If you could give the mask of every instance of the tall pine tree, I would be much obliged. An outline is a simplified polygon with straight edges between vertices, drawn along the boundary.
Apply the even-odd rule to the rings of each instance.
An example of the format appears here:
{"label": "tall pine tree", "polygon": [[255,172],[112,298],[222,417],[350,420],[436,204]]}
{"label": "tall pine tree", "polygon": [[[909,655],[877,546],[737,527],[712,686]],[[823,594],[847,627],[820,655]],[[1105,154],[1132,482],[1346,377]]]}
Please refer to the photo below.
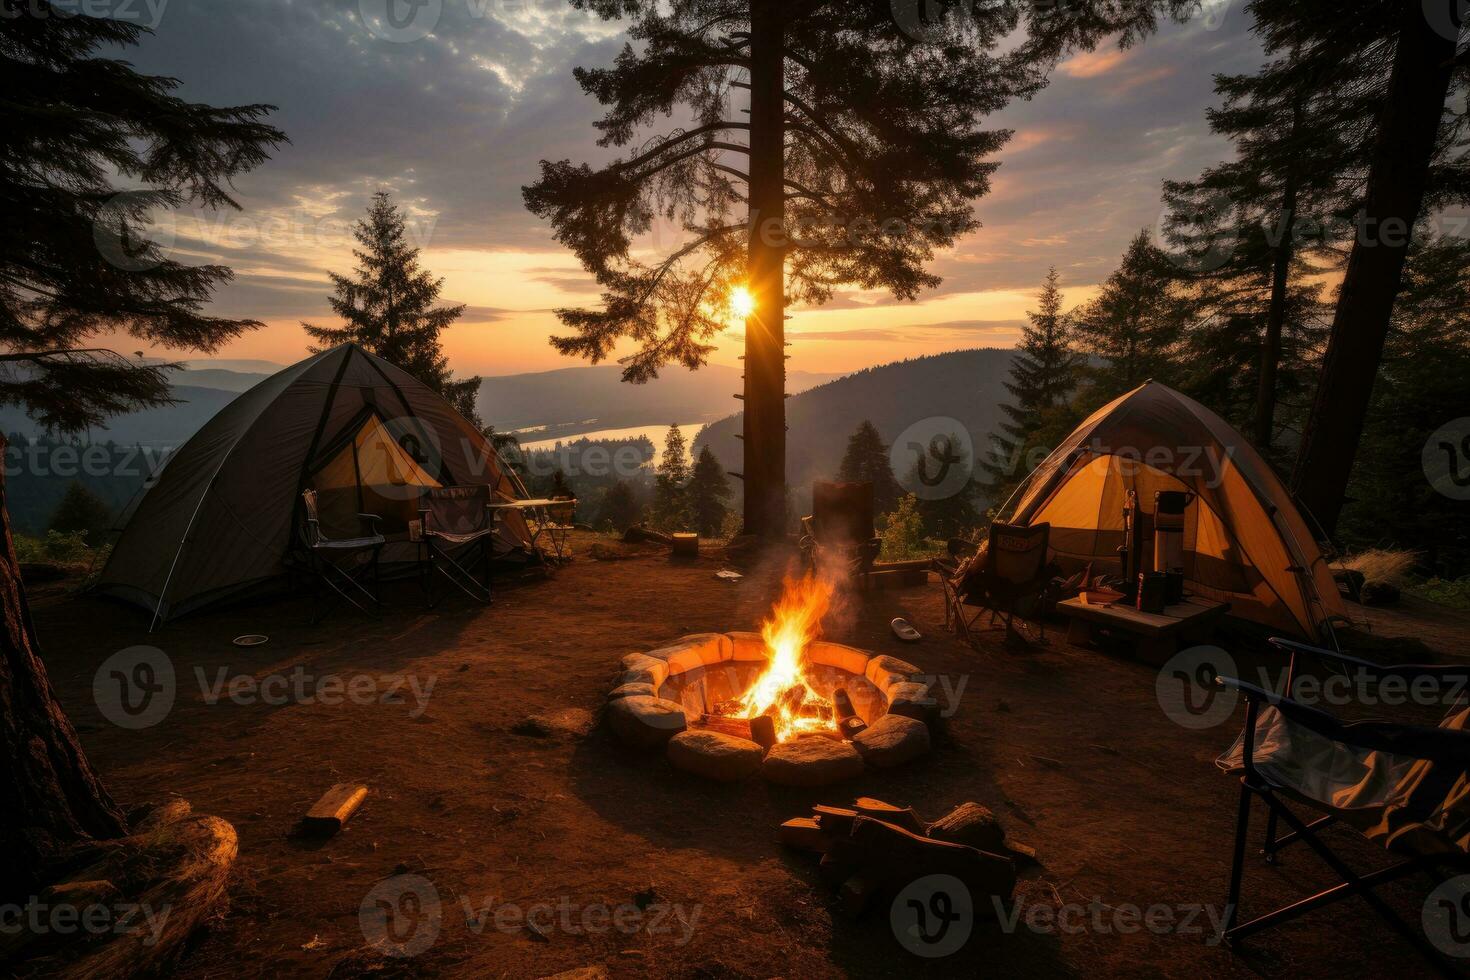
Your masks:
{"label": "tall pine tree", "polygon": [[[1025,1],[926,0],[922,5],[820,0],[574,0],[576,7],[628,22],[630,41],[610,68],[576,70],[578,83],[608,109],[599,125],[602,146],[638,147],[600,167],[543,160],[540,179],[524,191],[528,209],[551,222],[557,240],[571,249],[604,290],[601,308],[557,311],[570,333],[551,339],[557,350],[599,361],[627,348],[625,380],[645,382],[669,362],[699,368],[732,315],[745,319],[744,450],[744,524],[746,532],[770,538],[785,533],[785,311],[788,299],[818,305],[847,283],[909,299],[940,280],[924,268],[935,252],[977,227],[971,204],[989,190],[994,154],[1010,134],[982,128],[983,117],[1042,86],[1047,69],[1070,50],[1116,32],[1126,44],[1152,29],[1159,11],[1180,13],[1193,7],[1178,0],[1112,0],[1057,9]],[[688,240],[651,264],[638,257],[632,247],[658,217],[682,225]],[[687,125],[645,140],[643,127],[670,115],[689,120]]]}
{"label": "tall pine tree", "polygon": [[729,508],[727,502],[733,493],[723,467],[706,444],[701,449],[693,468],[687,491],[690,515],[694,530],[704,537],[715,537],[722,531]]}
{"label": "tall pine tree", "polygon": [[849,439],[838,473],[838,479],[845,482],[872,482],[874,495],[874,513],[878,515],[888,514],[896,508],[903,494],[892,469],[890,450],[871,421],[864,419]]}
{"label": "tall pine tree", "polygon": [[[148,211],[191,204],[236,208],[229,181],[263,162],[286,136],[263,121],[273,107],[256,105],[223,108],[184,101],[175,94],[179,81],[138,73],[129,63],[99,54],[138,43],[144,31],[131,23],[85,16],[42,0],[7,5],[0,20],[0,60],[4,63],[5,93],[0,102],[0,195],[7,219],[0,223],[0,404],[18,404],[49,427],[72,432],[129,409],[171,402],[166,372],[86,344],[94,336],[117,330],[158,346],[210,351],[260,323],[203,313],[214,288],[232,277],[225,266],[182,266],[139,229]],[[7,865],[0,903],[37,893],[49,862],[91,840],[121,837],[128,823],[91,766],[47,678],[17,564],[0,468],[0,843]]]}
{"label": "tall pine tree", "polygon": [[1085,409],[1095,408],[1153,378],[1167,382],[1179,367],[1179,346],[1190,318],[1189,302],[1180,294],[1178,269],[1144,229],[1131,240],[1118,269],[1106,279],[1097,297],[1074,313],[1076,347],[1096,360],[1082,369],[1089,383],[1083,395]]}
{"label": "tall pine tree", "polygon": [[[1312,407],[1303,432],[1292,484],[1297,497],[1330,535],[1342,508],[1388,336],[1414,229],[1434,205],[1436,160],[1447,128],[1464,125],[1463,94],[1470,81],[1470,60],[1462,49],[1467,30],[1462,0],[1399,0],[1393,3],[1330,4],[1323,0],[1255,0],[1251,8],[1268,51],[1290,48],[1338,51],[1355,47],[1392,53],[1386,76],[1376,90],[1378,100],[1355,235],[1343,275]],[[1468,165],[1461,152],[1444,166],[1459,169]]]}
{"label": "tall pine tree", "polygon": [[670,531],[686,531],[691,520],[688,491],[690,471],[687,455],[687,443],[679,427],[675,424],[669,427],[655,478],[654,500],[651,517],[655,526]]}
{"label": "tall pine tree", "polygon": [[985,477],[979,488],[991,507],[1000,507],[1040,459],[1034,459],[1037,450],[1044,449],[1063,434],[1055,431],[1068,422],[1060,417],[1075,386],[1083,358],[1070,347],[1068,317],[1063,313],[1058,271],[1051,267],[1038,294],[1038,310],[1027,311],[1028,323],[1024,328],[1006,387],[1014,400],[1001,406],[1008,419],[1001,423],[1001,432],[991,434],[992,448],[987,457],[977,461]]}
{"label": "tall pine tree", "polygon": [[302,323],[308,335],[321,344],[315,351],[346,342],[355,343],[401,368],[444,397],[473,424],[480,425],[476,404],[480,381],[478,377],[455,380],[441,349],[440,334],[463,314],[464,304],[435,308],[443,282],[418,266],[419,249],[407,241],[405,219],[386,191],[375,192],[366,219],[359,221],[354,233],[360,247],[353,250],[359,264],[352,277],[329,272],[336,292],[330,299],[332,309],[346,322],[340,327],[320,327]]}

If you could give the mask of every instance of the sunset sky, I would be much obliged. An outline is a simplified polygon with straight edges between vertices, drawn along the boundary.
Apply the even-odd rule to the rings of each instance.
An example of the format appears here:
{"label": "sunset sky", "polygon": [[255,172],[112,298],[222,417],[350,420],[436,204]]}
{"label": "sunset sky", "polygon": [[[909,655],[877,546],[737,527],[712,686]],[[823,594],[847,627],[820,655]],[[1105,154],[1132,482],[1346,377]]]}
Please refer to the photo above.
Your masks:
{"label": "sunset sky", "polygon": [[[575,85],[571,69],[609,63],[623,42],[620,27],[571,10],[562,0],[426,0],[420,12],[438,12],[434,31],[416,40],[388,40],[372,28],[385,0],[152,0],[160,15],[155,35],[126,56],[144,70],[184,79],[184,97],[220,104],[267,102],[280,106],[273,120],[293,139],[270,162],[237,181],[243,212],[163,217],[156,231],[182,261],[221,261],[235,269],[238,281],[218,294],[214,310],[268,323],[215,355],[290,363],[306,353],[300,319],[329,324],[327,270],[350,270],[350,229],[374,189],[389,189],[407,210],[424,266],[445,278],[444,299],[470,305],[462,323],[444,336],[456,372],[489,376],[578,365],[551,350],[546,337],[559,329],[552,308],[596,302],[596,290],[576,262],[521,205],[520,187],[535,178],[540,158],[598,161],[610,155],[594,145],[598,106]],[[994,127],[1015,129],[991,194],[977,202],[983,227],[933,264],[945,283],[916,302],[900,304],[878,294],[848,292],[821,310],[796,310],[789,326],[793,370],[845,371],[916,355],[968,347],[1009,345],[1048,265],[1059,267],[1069,305],[1091,296],[1137,229],[1158,225],[1160,180],[1191,175],[1230,152],[1203,122],[1215,72],[1248,71],[1261,60],[1244,12],[1228,0],[1126,52],[1110,45],[1062,63],[1048,89],[991,120]],[[714,358],[732,364],[739,349],[737,329]],[[661,251],[678,235],[667,227],[643,244]],[[117,337],[115,347],[132,352],[138,343]]]}

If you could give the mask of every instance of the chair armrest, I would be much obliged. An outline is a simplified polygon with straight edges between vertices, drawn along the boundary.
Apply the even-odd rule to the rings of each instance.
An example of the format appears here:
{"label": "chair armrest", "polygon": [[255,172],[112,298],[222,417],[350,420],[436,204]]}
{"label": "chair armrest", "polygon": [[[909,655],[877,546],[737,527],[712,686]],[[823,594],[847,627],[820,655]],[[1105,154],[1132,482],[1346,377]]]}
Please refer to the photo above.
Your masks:
{"label": "chair armrest", "polygon": [[376,533],[380,533],[380,528],[382,519],[379,515],[370,513],[360,513],[356,515],[359,519]]}
{"label": "chair armrest", "polygon": [[1333,742],[1352,747],[1406,756],[1463,768],[1470,759],[1470,732],[1428,726],[1378,722],[1344,723],[1329,713],[1238,679],[1218,676],[1215,683],[1221,688],[1238,692],[1248,700],[1248,733],[1253,738],[1253,726],[1259,705],[1265,704],[1275,708],[1287,719]]}
{"label": "chair armrest", "polygon": [[1379,680],[1392,677],[1407,680],[1426,678],[1438,680],[1460,679],[1464,682],[1470,682],[1470,665],[1443,665],[1409,664],[1381,665],[1337,651],[1274,636],[1268,642],[1279,649],[1290,654],[1294,661],[1299,654],[1313,656],[1356,668]]}

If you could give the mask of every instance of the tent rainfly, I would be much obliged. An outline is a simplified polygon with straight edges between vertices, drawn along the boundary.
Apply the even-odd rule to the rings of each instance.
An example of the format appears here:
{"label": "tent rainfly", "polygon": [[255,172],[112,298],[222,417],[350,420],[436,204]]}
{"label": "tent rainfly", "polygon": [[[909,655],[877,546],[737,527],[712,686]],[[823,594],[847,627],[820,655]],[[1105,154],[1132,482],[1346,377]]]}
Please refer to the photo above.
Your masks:
{"label": "tent rainfly", "polygon": [[1186,585],[1194,593],[1231,604],[1230,615],[1317,642],[1332,642],[1332,622],[1345,619],[1338,588],[1315,539],[1284,484],[1246,439],[1212,411],[1165,385],[1151,381],[1098,409],[1065,439],[1029,476],[1001,512],[1003,521],[1024,525],[1051,523],[1050,544],[1054,559],[1069,571],[1091,561],[1098,570],[1117,565],[1117,551],[1124,541],[1123,512],[1127,491],[1135,490],[1141,511],[1152,514],[1155,491],[1187,491],[1194,495],[1186,509],[1184,543]]}
{"label": "tent rainfly", "polygon": [[[497,499],[511,500],[527,496],[513,472],[502,464],[488,440],[439,395],[402,370],[353,344],[343,344],[297,363],[260,382],[217,413],[167,461],[132,512],[99,580],[97,591],[140,604],[153,613],[153,624],[266,585],[282,576],[299,539],[302,491],[315,488],[324,532],[330,536],[353,536],[359,512],[379,514],[388,544],[381,555],[384,562],[413,560],[417,547],[407,539],[422,487],[489,483]],[[531,534],[519,516],[512,513],[501,525],[496,550],[531,553]]]}

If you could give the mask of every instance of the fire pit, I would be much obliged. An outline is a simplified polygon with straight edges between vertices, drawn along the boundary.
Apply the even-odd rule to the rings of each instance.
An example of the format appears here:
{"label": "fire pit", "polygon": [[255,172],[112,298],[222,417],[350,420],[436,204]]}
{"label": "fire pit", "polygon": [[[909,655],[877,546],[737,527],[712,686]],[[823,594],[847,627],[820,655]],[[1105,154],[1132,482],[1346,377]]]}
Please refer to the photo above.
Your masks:
{"label": "fire pit", "polygon": [[759,773],[775,783],[806,786],[823,785],[858,775],[870,766],[882,768],[901,764],[927,752],[933,703],[928,683],[916,667],[895,658],[813,638],[827,606],[830,587],[809,578],[789,585],[760,632],[696,633],[657,650],[625,656],[621,683],[609,694],[608,726],[626,743],[645,748],[665,747],[674,766],[715,779],[738,780]]}

